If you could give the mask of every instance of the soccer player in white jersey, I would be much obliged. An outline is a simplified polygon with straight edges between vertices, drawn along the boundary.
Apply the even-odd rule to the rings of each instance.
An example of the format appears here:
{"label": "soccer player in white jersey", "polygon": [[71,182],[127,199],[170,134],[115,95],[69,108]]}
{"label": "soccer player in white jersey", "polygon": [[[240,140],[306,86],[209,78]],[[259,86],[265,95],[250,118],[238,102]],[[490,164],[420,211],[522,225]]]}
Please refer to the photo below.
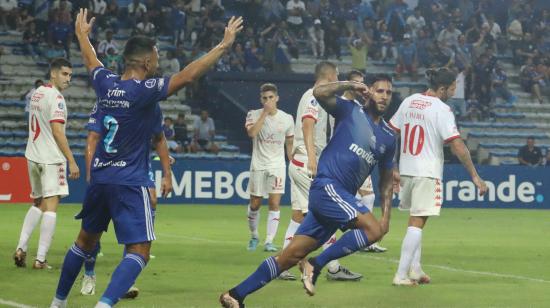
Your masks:
{"label": "soccer player in white jersey", "polygon": [[430,277],[423,272],[420,264],[422,235],[423,229],[430,216],[439,216],[442,204],[442,180],[444,159],[443,152],[443,144],[449,144],[453,152],[467,170],[480,195],[484,194],[487,190],[487,186],[478,174],[465,145],[456,126],[454,116],[450,107],[443,102],[454,96],[456,85],[456,74],[447,68],[426,71],[429,87],[425,93],[414,94],[403,101],[398,110],[389,123],[396,132],[400,133],[401,143],[399,167],[400,179],[400,209],[410,211],[407,231],[402,244],[399,266],[392,283],[397,286],[404,285],[409,286],[421,283],[430,283]]}
{"label": "soccer player in white jersey", "polygon": [[247,249],[251,251],[256,250],[259,241],[258,224],[260,216],[260,208],[263,198],[268,198],[269,213],[267,219],[267,230],[264,251],[274,252],[278,250],[272,243],[277,231],[280,219],[280,213],[279,209],[280,201],[285,189],[286,170],[285,159],[285,146],[287,156],[290,161],[294,135],[294,125],[292,116],[277,108],[277,103],[279,99],[277,86],[271,83],[265,83],[260,88],[260,95],[263,108],[249,111],[247,115],[245,126],[248,136],[252,138],[253,146],[248,189],[250,196],[250,203],[248,207],[248,221],[251,237]]}
{"label": "soccer player in white jersey", "polygon": [[19,240],[14,257],[15,265],[19,267],[25,267],[28,242],[34,229],[41,220],[39,245],[36,259],[33,265],[33,269],[45,269],[52,268],[47,265],[46,256],[52,241],[56,224],[56,212],[60,199],[68,195],[69,191],[66,177],[67,161],[68,161],[70,179],[77,179],[80,173],[65,135],[65,128],[67,120],[67,109],[65,100],[61,92],[69,87],[72,75],[72,64],[65,59],[59,58],[52,60],[50,67],[50,78],[49,83],[39,87],[31,97],[29,109],[29,135],[25,154],[28,164],[29,177],[32,191],[31,196],[34,200],[34,204],[27,213],[24,220]]}
{"label": "soccer player in white jersey", "polygon": [[[289,244],[308,211],[309,188],[317,172],[317,163],[321,154],[327,143],[328,113],[320,107],[313,95],[313,88],[304,93],[299,103],[296,118],[294,147],[293,156],[289,165],[289,176],[291,180],[291,200],[292,216],[285,235],[284,248]],[[333,63],[324,61],[315,66],[315,83],[313,87],[338,81],[338,69]],[[340,265],[339,260],[333,260],[327,266],[327,279],[334,280],[358,280],[362,278],[361,274],[355,273]],[[295,276],[288,271],[283,271],[279,277],[284,280],[296,280]],[[322,246],[325,250],[337,240],[334,235]]]}

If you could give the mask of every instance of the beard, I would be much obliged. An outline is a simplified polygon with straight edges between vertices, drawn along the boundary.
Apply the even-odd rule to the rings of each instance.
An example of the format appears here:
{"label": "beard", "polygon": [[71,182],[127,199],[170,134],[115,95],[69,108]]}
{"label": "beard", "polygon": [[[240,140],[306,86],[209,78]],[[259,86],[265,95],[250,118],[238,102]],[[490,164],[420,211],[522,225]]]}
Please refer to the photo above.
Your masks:
{"label": "beard", "polygon": [[379,110],[377,104],[374,100],[369,100],[369,101],[366,105],[367,110],[373,114],[377,116],[383,116],[385,112],[385,108],[384,110]]}

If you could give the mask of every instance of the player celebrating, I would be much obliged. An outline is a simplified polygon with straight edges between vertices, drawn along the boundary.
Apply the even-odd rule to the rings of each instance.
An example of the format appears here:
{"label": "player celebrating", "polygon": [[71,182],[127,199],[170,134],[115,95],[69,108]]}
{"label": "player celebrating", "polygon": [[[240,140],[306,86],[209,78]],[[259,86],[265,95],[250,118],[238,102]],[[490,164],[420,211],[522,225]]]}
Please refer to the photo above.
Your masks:
{"label": "player celebrating", "polygon": [[[368,208],[370,212],[373,212],[375,197],[371,177],[369,176],[362,185],[357,192],[356,196],[359,201]],[[357,70],[351,70],[347,75],[346,80],[355,82],[364,83],[364,74]],[[343,98],[349,100],[353,100],[359,104],[363,104],[359,101],[359,97],[355,91],[344,91]],[[378,245],[378,243],[374,243],[369,246],[364,248],[363,251],[368,252],[385,252],[387,249]],[[330,122],[332,127],[331,132],[334,133],[334,117],[329,117]],[[330,276],[330,270],[329,273]]]}
{"label": "player celebrating", "polygon": [[65,130],[67,119],[67,107],[63,96],[61,92],[69,87],[72,75],[72,64],[64,58],[53,59],[50,65],[50,79],[48,84],[39,87],[34,93],[30,100],[29,121],[29,136],[25,153],[28,163],[29,178],[32,190],[31,196],[34,200],[34,205],[30,207],[25,217],[16,251],[13,258],[17,267],[26,267],[26,254],[29,239],[41,218],[39,246],[35,262],[33,264],[33,269],[45,269],[50,268],[47,263],[46,256],[52,241],[56,224],[56,213],[60,198],[67,196],[69,191],[66,175],[67,161],[69,166],[69,179],[75,179],[79,178],[79,169],[76,163],[66,137]]}
{"label": "player celebrating", "polygon": [[[295,127],[295,140],[292,160],[289,166],[289,174],[291,181],[291,200],[292,216],[285,235],[284,247],[288,246],[308,211],[308,202],[311,183],[317,172],[317,162],[327,143],[327,128],[328,114],[324,109],[320,108],[318,103],[314,97],[313,88],[306,91],[299,102]],[[338,71],[336,65],[325,61],[315,65],[315,86],[323,85],[338,80]],[[355,273],[340,265],[337,259],[328,264],[327,280],[358,280],[362,278],[361,274]],[[296,280],[295,276],[287,270],[281,273],[280,278],[284,280]],[[336,237],[332,236],[323,246],[325,250],[336,241]]]}
{"label": "player celebrating", "polygon": [[[163,171],[161,186],[161,193],[164,198],[172,189],[170,164],[171,166],[173,160],[169,155],[167,143],[162,127],[163,118],[160,106],[155,109],[155,115],[156,121],[154,125],[152,134],[153,136],[152,142],[156,151],[159,156]],[[96,105],[92,111],[89,121],[87,125],[88,133],[86,151],[86,171],[87,183],[90,179],[91,162],[96,150],[97,145],[101,138],[103,118],[99,113]],[[86,259],[84,263],[85,271],[82,280],[81,294],[86,295],[94,295],[96,285],[95,266],[97,257],[100,247],[99,241],[98,246],[90,257]],[[150,196],[153,223],[154,223],[157,201],[157,196],[155,187],[154,176],[151,167],[150,162],[148,171],[149,177],[149,183],[148,188]],[[139,289],[133,285],[122,298],[136,298],[139,294]]]}
{"label": "player celebrating", "polygon": [[258,225],[260,213],[259,211],[263,198],[268,198],[269,212],[267,219],[267,230],[264,251],[274,252],[278,250],[272,243],[278,228],[280,217],[279,204],[285,189],[286,169],[284,156],[286,147],[287,155],[290,161],[293,144],[294,128],[292,116],[277,108],[277,103],[279,99],[277,87],[273,84],[267,83],[261,86],[260,91],[261,101],[263,108],[248,112],[245,125],[248,136],[253,140],[253,146],[248,189],[250,193],[250,203],[248,209],[248,221],[251,237],[247,250],[255,250],[259,242]]}
{"label": "player celebrating", "polygon": [[[382,116],[390,102],[392,86],[388,76],[377,76],[374,80],[371,90],[363,84],[349,81],[329,83],[315,87],[313,93],[316,99],[326,111],[335,117],[337,123],[334,136],[320,156],[318,173],[311,186],[309,207],[310,213],[306,216],[289,245],[278,256],[267,258],[252,275],[235,287],[220,296],[220,303],[225,307],[242,307],[245,297],[262,287],[275,278],[283,271],[293,266],[324,243],[339,229],[346,231],[339,240],[318,256],[301,262],[302,280],[307,293],[311,295],[315,295],[315,282],[322,268],[329,262],[352,253],[380,239],[389,229],[393,183],[392,170],[394,166],[395,138],[392,131],[383,120]],[[381,176],[380,180],[382,217],[379,223],[366,207],[356,202],[355,193],[378,163]],[[355,90],[365,96],[370,95],[372,102],[365,107],[351,101],[334,95],[345,90]]]}
{"label": "player celebrating", "polygon": [[85,259],[91,256],[101,235],[106,229],[111,219],[119,242],[125,244],[127,253],[112,274],[111,281],[95,307],[110,307],[116,304],[137,278],[148,262],[151,243],[155,238],[149,194],[147,189],[148,181],[147,167],[149,159],[149,146],[155,119],[154,112],[159,102],[194,81],[208,71],[232,45],[238,32],[242,30],[242,18],[231,18],[226,28],[223,40],[204,56],[194,61],[181,71],[169,77],[161,78],[150,78],[156,73],[158,66],[158,52],[154,40],[144,37],[133,37],[126,43],[123,54],[125,65],[125,72],[119,76],[105,68],[98,59],[88,37],[94,20],[87,21],[87,10],[80,9],[75,25],[75,33],[79,42],[84,64],[90,73],[92,84],[98,97],[97,103],[99,112],[103,114],[103,123],[102,140],[94,155],[92,162],[90,184],[87,189],[82,211],[76,216],[82,219],[82,227],[76,241],[66,254],[58,286],[51,307],[66,307],[68,294],[80,270]]}
{"label": "player celebrating", "polygon": [[439,216],[442,204],[442,181],[444,157],[443,152],[443,144],[449,144],[453,152],[465,167],[479,191],[480,196],[484,194],[487,188],[485,183],[478,174],[473,164],[468,150],[461,138],[456,126],[452,109],[443,102],[453,97],[456,87],[456,74],[445,67],[435,70],[427,70],[426,74],[429,84],[429,88],[425,93],[412,95],[404,100],[396,113],[389,122],[390,126],[401,135],[401,152],[399,164],[400,180],[400,209],[410,210],[407,232],[403,240],[398,270],[393,280],[393,284],[397,286],[405,285],[410,286],[419,283],[430,283],[430,277],[424,273],[420,265],[421,251],[422,231],[427,221],[430,216]]}

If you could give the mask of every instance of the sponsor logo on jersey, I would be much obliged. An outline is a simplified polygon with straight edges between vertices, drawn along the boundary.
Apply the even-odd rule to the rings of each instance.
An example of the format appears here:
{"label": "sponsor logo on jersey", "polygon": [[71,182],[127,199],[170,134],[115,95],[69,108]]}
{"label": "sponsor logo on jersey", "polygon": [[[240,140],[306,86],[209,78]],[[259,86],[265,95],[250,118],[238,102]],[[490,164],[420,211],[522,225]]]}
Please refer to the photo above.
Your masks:
{"label": "sponsor logo on jersey", "polygon": [[109,89],[107,95],[107,97],[120,97],[124,96],[126,92],[125,90],[117,89]]}
{"label": "sponsor logo on jersey", "polygon": [[111,161],[103,162],[98,159],[100,158],[95,158],[94,163],[94,167],[100,168],[103,167],[125,167],[127,164],[127,162],[122,160],[120,161]]}
{"label": "sponsor logo on jersey", "polygon": [[348,149],[353,152],[363,159],[371,166],[375,165],[376,163],[377,162],[373,153],[362,148],[353,142]]}
{"label": "sponsor logo on jersey", "polygon": [[145,82],[145,86],[148,88],[153,88],[156,84],[156,79],[149,79]]}
{"label": "sponsor logo on jersey", "polygon": [[159,79],[158,86],[158,91],[161,91],[164,86],[164,81],[165,83],[164,79]]}
{"label": "sponsor logo on jersey", "polygon": [[423,110],[432,105],[432,103],[428,101],[418,100],[414,100],[410,103],[409,108],[414,108],[418,109]]}

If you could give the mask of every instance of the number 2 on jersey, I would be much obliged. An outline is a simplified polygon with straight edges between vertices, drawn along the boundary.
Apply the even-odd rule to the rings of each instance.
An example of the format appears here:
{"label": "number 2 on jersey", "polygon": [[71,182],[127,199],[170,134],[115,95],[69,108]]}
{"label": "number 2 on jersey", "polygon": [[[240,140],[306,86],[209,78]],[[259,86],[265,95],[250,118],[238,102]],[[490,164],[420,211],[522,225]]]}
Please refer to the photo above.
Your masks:
{"label": "number 2 on jersey", "polygon": [[[405,155],[408,151],[411,155],[416,156],[420,154],[422,150],[424,143],[424,128],[419,125],[414,125],[411,130],[409,122],[403,126],[405,126],[404,139],[403,148],[403,152]],[[418,139],[417,136],[417,130],[418,132]],[[416,145],[415,143],[416,140]]]}
{"label": "number 2 on jersey", "polygon": [[105,149],[107,153],[117,153],[117,150],[111,146],[114,139],[118,129],[118,124],[117,120],[113,117],[109,115],[106,115],[103,120],[103,123],[105,127],[108,131],[105,137],[103,142],[104,142]]}

